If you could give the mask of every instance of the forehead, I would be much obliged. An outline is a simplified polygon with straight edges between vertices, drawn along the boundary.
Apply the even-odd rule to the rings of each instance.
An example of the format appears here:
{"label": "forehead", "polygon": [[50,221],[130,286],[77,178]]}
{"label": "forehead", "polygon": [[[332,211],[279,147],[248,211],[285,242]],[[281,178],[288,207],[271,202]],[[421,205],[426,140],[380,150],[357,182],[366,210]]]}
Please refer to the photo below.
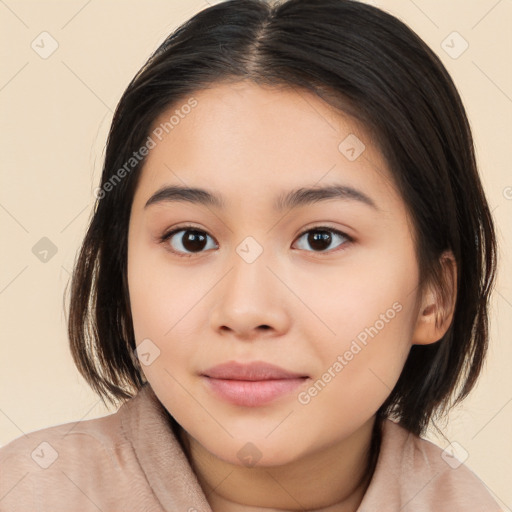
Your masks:
{"label": "forehead", "polygon": [[233,84],[220,84],[198,91],[167,109],[154,121],[150,135],[156,144],[148,153],[136,195],[147,197],[163,184],[175,184],[195,186],[222,191],[225,197],[238,197],[240,204],[252,197],[266,197],[272,205],[276,195],[271,190],[278,192],[299,186],[319,186],[335,182],[370,191],[387,191],[396,196],[391,176],[386,163],[368,132],[352,118],[336,110],[314,94],[301,89],[265,87],[245,81]]}

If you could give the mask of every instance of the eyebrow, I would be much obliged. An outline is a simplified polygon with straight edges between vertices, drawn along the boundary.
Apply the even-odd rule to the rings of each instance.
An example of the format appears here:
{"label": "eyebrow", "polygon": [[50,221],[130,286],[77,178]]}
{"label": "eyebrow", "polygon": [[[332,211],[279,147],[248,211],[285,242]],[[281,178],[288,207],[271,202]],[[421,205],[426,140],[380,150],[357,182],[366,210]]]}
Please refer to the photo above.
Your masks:
{"label": "eyebrow", "polygon": [[[284,193],[277,197],[273,206],[275,210],[280,211],[310,205],[320,201],[334,199],[358,201],[376,210],[380,210],[375,203],[369,196],[358,190],[352,187],[344,185],[330,185],[328,186],[307,188],[301,187]],[[205,189],[193,187],[188,187],[180,185],[171,185],[162,187],[158,190],[149,198],[144,207],[145,208],[158,203],[173,202],[184,202],[215,207],[220,209],[224,208],[226,203],[222,197]]]}

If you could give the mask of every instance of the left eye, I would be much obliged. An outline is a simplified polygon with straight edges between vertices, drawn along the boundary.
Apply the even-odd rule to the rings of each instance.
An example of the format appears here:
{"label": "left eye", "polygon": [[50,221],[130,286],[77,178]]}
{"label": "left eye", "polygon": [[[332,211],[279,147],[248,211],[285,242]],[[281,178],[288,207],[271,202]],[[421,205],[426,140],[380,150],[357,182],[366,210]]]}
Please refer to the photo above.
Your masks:
{"label": "left eye", "polygon": [[307,244],[314,248],[314,252],[326,252],[335,238],[341,239],[341,242],[335,247],[338,247],[352,240],[349,236],[342,232],[331,228],[324,228],[320,227],[318,228],[314,228],[306,231],[300,236],[298,240],[305,239]]}

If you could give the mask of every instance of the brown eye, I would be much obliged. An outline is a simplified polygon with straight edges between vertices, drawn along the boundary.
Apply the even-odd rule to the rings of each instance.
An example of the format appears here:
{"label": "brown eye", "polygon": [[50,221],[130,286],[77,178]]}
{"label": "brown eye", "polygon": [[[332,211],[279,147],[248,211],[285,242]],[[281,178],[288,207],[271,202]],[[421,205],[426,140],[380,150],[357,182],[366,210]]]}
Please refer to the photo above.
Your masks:
{"label": "brown eye", "polygon": [[[305,239],[305,245],[309,245],[313,250],[313,252],[326,252],[330,247],[333,242],[340,241],[335,247],[335,248],[345,244],[352,239],[348,236],[340,231],[329,228],[314,228],[302,233],[298,240]],[[299,248],[307,250],[304,246]]]}
{"label": "brown eye", "polygon": [[208,243],[208,238],[212,238],[205,232],[197,229],[189,228],[179,228],[167,234],[162,238],[162,242],[166,242],[170,247],[171,252],[178,254],[180,256],[187,256],[204,251]]}

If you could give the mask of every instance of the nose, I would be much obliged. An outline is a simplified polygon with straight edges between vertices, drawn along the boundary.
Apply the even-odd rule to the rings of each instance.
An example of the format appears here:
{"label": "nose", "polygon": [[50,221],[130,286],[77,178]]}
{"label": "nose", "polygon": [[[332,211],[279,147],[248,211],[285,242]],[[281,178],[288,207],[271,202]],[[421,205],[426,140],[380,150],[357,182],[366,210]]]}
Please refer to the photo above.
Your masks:
{"label": "nose", "polygon": [[229,268],[227,273],[215,289],[213,309],[211,315],[211,327],[221,335],[230,334],[240,339],[248,341],[263,337],[275,337],[284,333],[289,328],[290,318],[288,309],[289,299],[286,295],[291,293],[276,275],[279,271],[265,255],[265,250],[255,261],[249,262],[235,252],[228,264]]}

